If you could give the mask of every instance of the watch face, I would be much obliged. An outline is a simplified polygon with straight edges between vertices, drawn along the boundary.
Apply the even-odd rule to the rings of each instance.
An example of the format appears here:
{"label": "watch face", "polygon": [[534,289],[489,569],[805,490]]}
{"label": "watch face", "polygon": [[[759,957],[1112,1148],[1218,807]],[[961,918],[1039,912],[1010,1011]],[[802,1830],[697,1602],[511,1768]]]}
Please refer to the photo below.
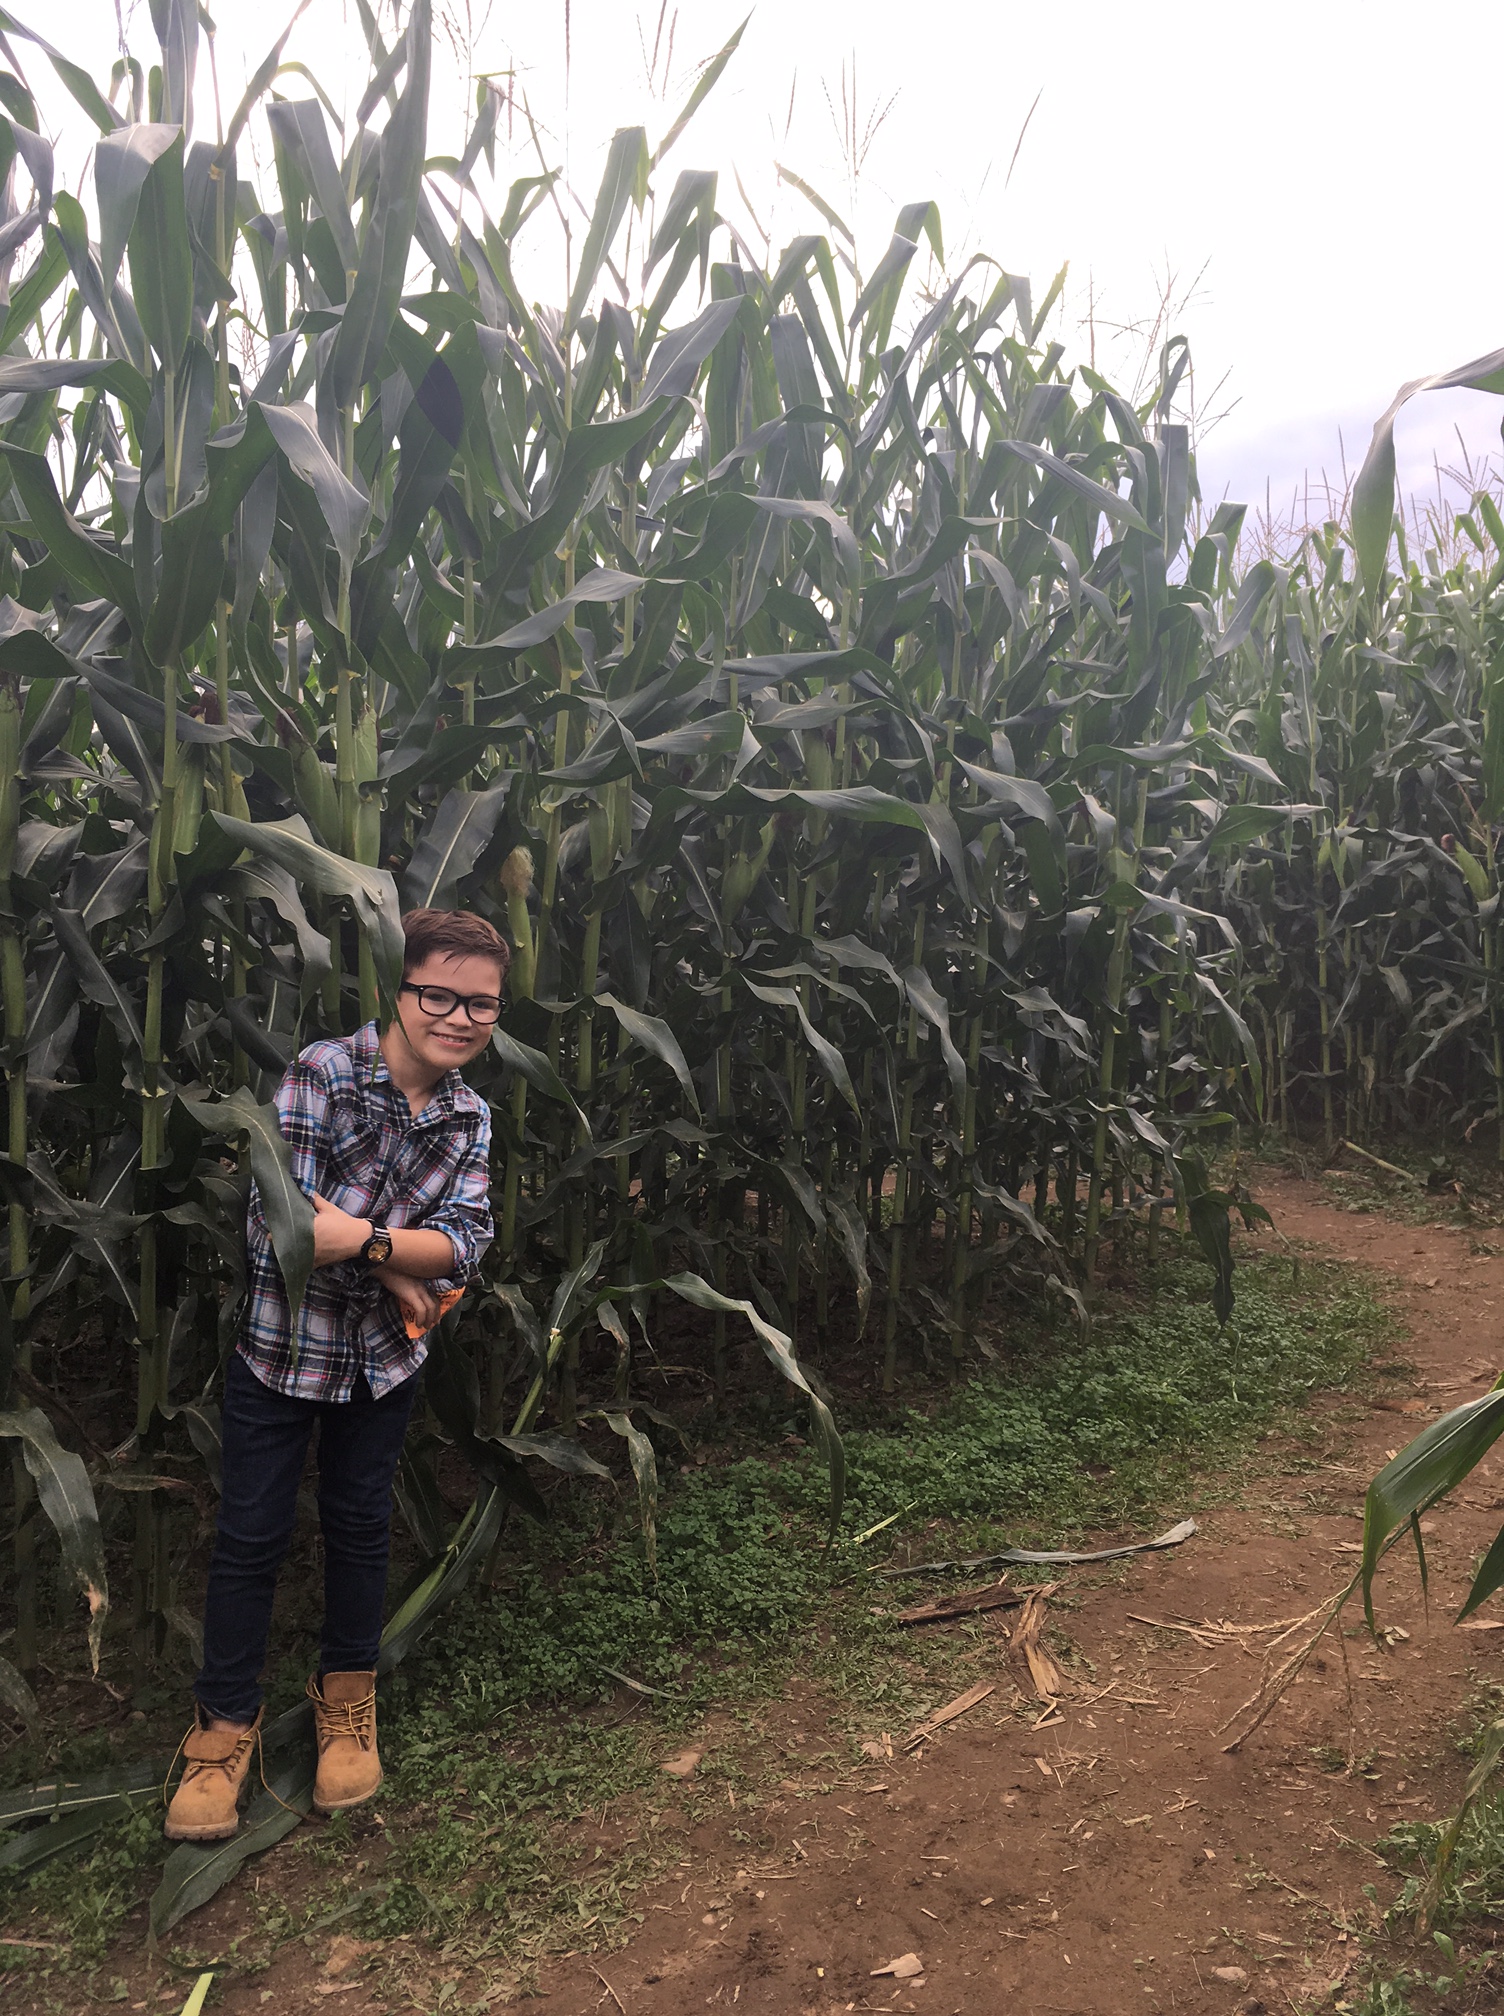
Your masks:
{"label": "watch face", "polygon": [[383,1231],[374,1232],[365,1249],[366,1256],[371,1263],[377,1265],[384,1264],[390,1258],[392,1250],[392,1242],[389,1234]]}

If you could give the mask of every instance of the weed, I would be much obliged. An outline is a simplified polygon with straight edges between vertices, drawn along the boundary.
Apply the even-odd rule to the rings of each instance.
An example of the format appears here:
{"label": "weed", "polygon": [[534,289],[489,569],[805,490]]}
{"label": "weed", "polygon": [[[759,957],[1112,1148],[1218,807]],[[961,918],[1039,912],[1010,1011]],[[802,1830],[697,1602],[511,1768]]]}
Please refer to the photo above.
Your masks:
{"label": "weed", "polygon": [[[1434,1915],[1434,1923],[1444,1932],[1504,1913],[1504,1793],[1478,1799],[1468,1813]],[[1405,1882],[1388,1915],[1395,1922],[1412,1915],[1425,1887],[1445,1822],[1400,1822],[1375,1847],[1406,1872]]]}
{"label": "weed", "polygon": [[[1429,1973],[1419,1966],[1403,1967],[1392,1976],[1376,1975],[1367,1983],[1360,2000],[1341,2000],[1335,2006],[1342,2016],[1420,2016],[1411,1996],[1423,1996],[1427,2011],[1439,2003],[1446,2004],[1456,1991],[1481,1984],[1492,1974],[1495,1955],[1488,1953],[1460,1956],[1451,1937],[1440,1930],[1433,1935],[1434,1944],[1444,1963],[1444,1971]],[[1469,2006],[1484,2006],[1474,2001]]]}
{"label": "weed", "polygon": [[1392,1979],[1376,1979],[1369,1984],[1360,2001],[1342,2000],[1335,2007],[1344,2016],[1416,2016],[1405,1990],[1412,1984],[1412,1977],[1403,1973]]}
{"label": "weed", "polygon": [[[122,1924],[141,1896],[141,1872],[158,1864],[163,1856],[160,1810],[147,1807],[104,1834],[88,1858],[78,1863],[63,1857],[47,1864],[14,1890],[18,1902],[25,1900],[28,1923],[45,1926],[44,1936],[60,1942],[69,1966],[93,1967],[103,1959]],[[0,1947],[0,1968],[13,1965],[22,1949]]]}

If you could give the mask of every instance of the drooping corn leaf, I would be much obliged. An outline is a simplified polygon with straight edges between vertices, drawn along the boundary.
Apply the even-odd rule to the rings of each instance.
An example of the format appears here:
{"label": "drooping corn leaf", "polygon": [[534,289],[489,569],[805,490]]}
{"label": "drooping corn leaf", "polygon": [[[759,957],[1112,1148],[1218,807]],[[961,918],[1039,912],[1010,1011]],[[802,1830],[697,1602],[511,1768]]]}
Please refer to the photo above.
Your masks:
{"label": "drooping corn leaf", "polygon": [[[1419,1546],[1418,1521],[1422,1513],[1461,1483],[1504,1432],[1504,1390],[1497,1388],[1431,1422],[1371,1481],[1365,1498],[1362,1567],[1365,1612],[1372,1629],[1374,1622],[1372,1591],[1375,1571],[1384,1546],[1393,1535],[1411,1525]],[[1462,1615],[1475,1606],[1473,1591]],[[1487,1589],[1475,1598],[1480,1602]]]}
{"label": "drooping corn leaf", "polygon": [[186,1109],[202,1128],[227,1137],[244,1135],[248,1141],[252,1171],[268,1231],[294,1318],[300,1309],[314,1262],[314,1207],[292,1175],[288,1145],[280,1129],[276,1106],[259,1104],[242,1087],[216,1102],[184,1101]]}
{"label": "drooping corn leaf", "polygon": [[65,1571],[88,1605],[88,1639],[92,1669],[97,1673],[103,1631],[109,1608],[108,1583],[97,1506],[83,1458],[61,1446],[46,1415],[35,1406],[0,1413],[0,1439],[19,1439],[25,1465],[36,1486],[41,1510],[58,1535]]}

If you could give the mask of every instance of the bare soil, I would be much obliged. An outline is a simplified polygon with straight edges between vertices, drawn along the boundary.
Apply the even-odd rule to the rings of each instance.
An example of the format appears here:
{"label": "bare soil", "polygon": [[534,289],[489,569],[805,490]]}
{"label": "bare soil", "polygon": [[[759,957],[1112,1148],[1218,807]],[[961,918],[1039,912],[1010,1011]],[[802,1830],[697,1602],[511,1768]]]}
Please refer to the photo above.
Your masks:
{"label": "bare soil", "polygon": [[[1401,1634],[1376,1649],[1354,1606],[1265,1725],[1231,1751],[1240,1706],[1256,1693],[1273,1629],[1310,1612],[1353,1574],[1366,1480],[1421,1422],[1485,1388],[1499,1367],[1504,1265],[1465,1231],[1345,1212],[1316,1184],[1276,1177],[1259,1189],[1284,1237],[1387,1277],[1410,1338],[1401,1351],[1417,1368],[1409,1391],[1373,1406],[1316,1398],[1317,1442],[1269,1443],[1269,1462],[1240,1505],[1210,1512],[1189,1544],[1108,1568],[1071,1570],[1045,1636],[1071,1667],[1070,1691],[1048,1720],[998,1628],[994,1693],[907,1756],[903,1730],[873,1729],[868,1767],[847,1770],[849,1715],[797,1682],[761,1712],[752,1739],[789,1774],[749,1809],[713,1771],[717,1745],[747,1740],[717,1720],[687,1740],[705,1754],[668,1800],[579,1828],[581,1865],[650,1838],[671,1871],[636,1896],[626,1942],[545,1965],[528,2001],[540,2016],[685,2016],[709,2008],[825,2015],[875,2009],[983,2016],[1015,2006],[1069,2016],[1171,2010],[1182,2016],[1227,2016],[1327,2006],[1370,1967],[1361,1935],[1375,1931],[1396,1883],[1366,1846],[1402,1819],[1439,1818],[1455,1805],[1468,1767],[1454,1740],[1486,1683],[1504,1680],[1504,1633],[1453,1627],[1472,1563],[1504,1513],[1504,1455],[1479,1470],[1463,1496],[1428,1519],[1429,1616],[1413,1563],[1396,1552],[1380,1578],[1380,1621]],[[291,1941],[262,1974],[218,1985],[210,2006],[236,2012],[503,2006],[519,1987],[461,1950],[419,1961],[416,1942],[339,1940]],[[225,1952],[247,1925],[243,1888],[275,1886],[286,1849],[274,1851],[177,1934],[198,1953]],[[182,1992],[132,1945],[101,1971],[125,1979],[134,2008],[180,2006]],[[1456,2006],[1495,2008],[1498,1984],[1480,1980]],[[910,1953],[922,1966],[907,1978],[873,1972]],[[27,1995],[9,1975],[6,2006],[21,2016]]]}

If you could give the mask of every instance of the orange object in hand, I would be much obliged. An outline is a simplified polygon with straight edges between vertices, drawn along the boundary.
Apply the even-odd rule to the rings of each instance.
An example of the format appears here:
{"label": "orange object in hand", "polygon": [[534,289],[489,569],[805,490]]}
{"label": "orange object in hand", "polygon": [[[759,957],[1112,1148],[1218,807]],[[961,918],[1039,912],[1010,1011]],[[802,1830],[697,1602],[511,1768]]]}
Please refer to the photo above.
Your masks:
{"label": "orange object in hand", "polygon": [[[464,1288],[454,1288],[443,1293],[439,1302],[439,1318],[443,1317],[463,1299]],[[410,1339],[415,1341],[425,1335],[428,1328],[408,1318],[405,1322],[406,1333]]]}

